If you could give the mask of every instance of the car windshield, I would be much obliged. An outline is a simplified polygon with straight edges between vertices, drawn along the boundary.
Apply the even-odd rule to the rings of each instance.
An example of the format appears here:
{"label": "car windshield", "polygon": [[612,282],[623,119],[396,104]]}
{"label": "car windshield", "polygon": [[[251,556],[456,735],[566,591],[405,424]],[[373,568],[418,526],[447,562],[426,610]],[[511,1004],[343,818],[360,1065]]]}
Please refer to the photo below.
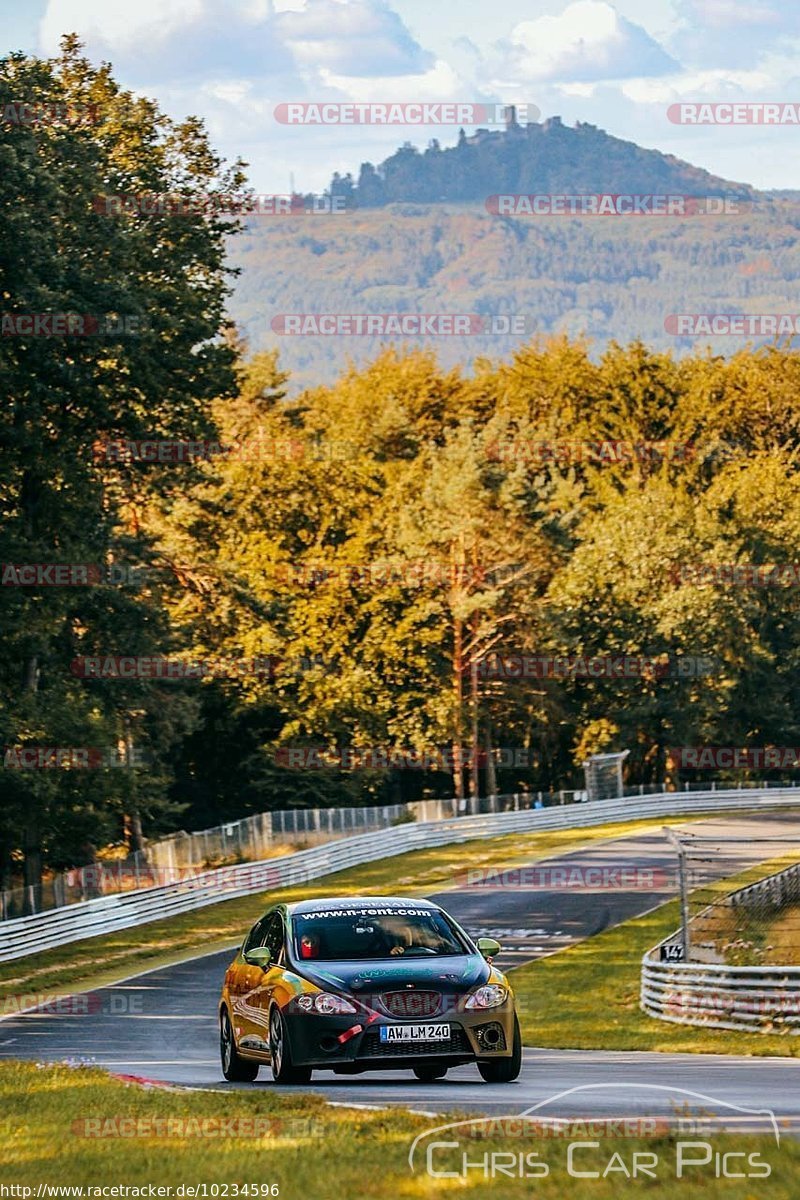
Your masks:
{"label": "car windshield", "polygon": [[355,910],[337,909],[294,915],[293,922],[295,953],[299,959],[338,960],[367,960],[397,957],[426,957],[469,954],[471,950],[441,912],[434,910],[403,908],[377,908]]}

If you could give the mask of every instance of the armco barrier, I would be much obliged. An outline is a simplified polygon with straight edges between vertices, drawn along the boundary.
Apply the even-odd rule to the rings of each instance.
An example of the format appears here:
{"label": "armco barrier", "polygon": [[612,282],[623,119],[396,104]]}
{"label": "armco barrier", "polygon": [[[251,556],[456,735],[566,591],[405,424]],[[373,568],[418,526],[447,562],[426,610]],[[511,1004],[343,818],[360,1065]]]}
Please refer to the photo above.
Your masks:
{"label": "armco barrier", "polygon": [[[800,1033],[800,966],[757,965],[747,966],[694,962],[660,962],[661,946],[677,942],[679,934],[672,934],[643,956],[641,978],[641,1007],[648,1015],[674,1023],[757,1032],[783,1032]],[[733,906],[739,908],[767,903],[775,909],[800,899],[800,865],[795,865],[732,893],[728,898]]]}
{"label": "armco barrier", "polygon": [[650,957],[652,950],[642,960],[641,1007],[648,1015],[674,1023],[757,1032],[800,1032],[800,967],[758,966],[733,967],[715,964],[662,963]]}
{"label": "armco barrier", "polygon": [[755,908],[762,910],[776,911],[787,905],[800,903],[800,862],[732,893],[729,898],[734,908]]}
{"label": "armco barrier", "polygon": [[66,944],[176,915],[230,898],[270,891],[306,882],[357,865],[412,851],[508,833],[584,827],[642,818],[742,810],[766,811],[800,805],[797,789],[786,789],[670,794],[587,802],[558,808],[524,810],[403,825],[334,842],[270,860],[207,871],[180,882],[95,899],[35,915],[8,920],[0,924],[0,961],[7,961]]}

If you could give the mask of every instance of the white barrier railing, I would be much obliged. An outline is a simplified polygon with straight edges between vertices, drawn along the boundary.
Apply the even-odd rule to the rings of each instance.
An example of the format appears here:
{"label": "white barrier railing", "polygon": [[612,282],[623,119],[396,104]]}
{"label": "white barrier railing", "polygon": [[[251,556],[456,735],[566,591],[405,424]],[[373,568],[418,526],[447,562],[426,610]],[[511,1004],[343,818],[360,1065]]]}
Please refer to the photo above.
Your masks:
{"label": "white barrier railing", "polygon": [[300,884],[358,865],[411,851],[515,832],[529,832],[584,827],[642,818],[755,809],[763,811],[800,805],[796,788],[681,794],[677,793],[589,802],[557,808],[533,809],[403,825],[326,844],[275,859],[206,871],[174,883],[103,897],[30,916],[11,919],[0,924],[0,961],[11,960],[70,943],[169,917],[228,899]]}
{"label": "white barrier railing", "polygon": [[674,1023],[753,1032],[800,1032],[800,967],[733,967],[716,964],[662,963],[645,957],[642,967],[641,1007],[650,1016]]}
{"label": "white barrier railing", "polygon": [[[681,936],[679,931],[665,938],[642,957],[640,1006],[648,1015],[674,1023],[756,1032],[800,1032],[800,966],[762,965],[742,966],[714,963],[660,961],[661,946],[676,944]],[[794,865],[730,894],[728,899],[735,908],[745,907],[766,898],[775,909],[786,903],[796,902],[800,893],[800,865]]]}

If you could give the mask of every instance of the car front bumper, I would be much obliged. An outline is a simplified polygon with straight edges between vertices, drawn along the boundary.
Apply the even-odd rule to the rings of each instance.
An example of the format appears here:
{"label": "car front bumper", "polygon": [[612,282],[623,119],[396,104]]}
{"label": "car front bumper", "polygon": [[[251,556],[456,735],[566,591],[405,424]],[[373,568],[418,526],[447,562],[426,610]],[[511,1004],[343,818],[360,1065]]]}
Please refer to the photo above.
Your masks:
{"label": "car front bumper", "polygon": [[[324,1016],[314,1013],[283,1011],[293,1064],[323,1069],[349,1065],[362,1068],[379,1067],[401,1069],[425,1060],[433,1060],[464,1063],[511,1056],[514,1034],[514,1008],[505,1004],[497,1008],[455,1013],[433,1021],[392,1020],[379,1016],[370,1020],[370,1014]],[[444,1040],[381,1040],[381,1028],[421,1025],[449,1026],[450,1036]]]}

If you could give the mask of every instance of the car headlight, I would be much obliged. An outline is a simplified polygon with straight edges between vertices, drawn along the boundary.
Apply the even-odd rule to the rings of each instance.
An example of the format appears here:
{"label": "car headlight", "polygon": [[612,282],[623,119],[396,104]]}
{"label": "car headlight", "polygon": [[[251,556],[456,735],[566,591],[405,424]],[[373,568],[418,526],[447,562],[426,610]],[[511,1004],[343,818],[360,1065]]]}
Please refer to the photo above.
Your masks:
{"label": "car headlight", "polygon": [[342,1015],[355,1014],[358,1010],[350,1001],[338,995],[329,993],[320,993],[315,996],[309,995],[303,995],[297,998],[296,1002],[301,1011],[309,1012],[314,1010],[322,1015]]}
{"label": "car headlight", "polygon": [[468,997],[465,1004],[465,1009],[486,1009],[496,1007],[504,1003],[508,995],[508,989],[501,985],[495,984],[490,984],[482,987]]}

